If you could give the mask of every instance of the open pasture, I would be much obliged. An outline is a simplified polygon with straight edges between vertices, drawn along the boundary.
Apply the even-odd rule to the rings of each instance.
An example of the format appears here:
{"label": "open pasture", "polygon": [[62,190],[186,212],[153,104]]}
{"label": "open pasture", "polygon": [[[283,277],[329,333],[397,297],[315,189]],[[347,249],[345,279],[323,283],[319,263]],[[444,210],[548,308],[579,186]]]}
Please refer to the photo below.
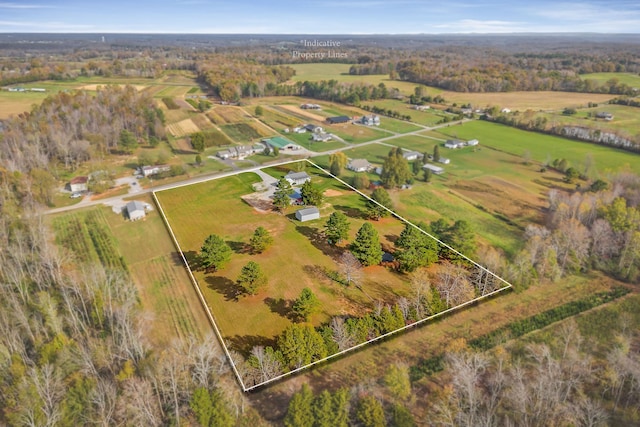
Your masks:
{"label": "open pasture", "polygon": [[194,122],[192,119],[188,118],[178,122],[167,125],[167,130],[175,137],[180,137],[191,134],[197,132],[201,130]]}
{"label": "open pasture", "polygon": [[617,79],[619,83],[627,84],[628,86],[633,87],[640,88],[640,75],[636,74],[628,73],[618,73],[612,72],[612,73],[605,72],[601,73],[592,73],[579,75],[582,80],[586,80],[588,79],[593,80],[599,83],[605,83],[612,79]]}

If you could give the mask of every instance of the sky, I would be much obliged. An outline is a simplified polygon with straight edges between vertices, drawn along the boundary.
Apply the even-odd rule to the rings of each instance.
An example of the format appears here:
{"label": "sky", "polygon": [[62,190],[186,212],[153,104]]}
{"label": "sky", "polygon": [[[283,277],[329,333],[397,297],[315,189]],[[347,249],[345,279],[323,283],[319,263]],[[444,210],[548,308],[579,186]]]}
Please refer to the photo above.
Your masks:
{"label": "sky", "polygon": [[510,0],[281,0],[107,0],[0,0],[0,33],[28,32],[83,33],[185,33],[298,34],[406,34],[560,32],[640,33],[640,0],[563,1],[541,0],[524,1]]}

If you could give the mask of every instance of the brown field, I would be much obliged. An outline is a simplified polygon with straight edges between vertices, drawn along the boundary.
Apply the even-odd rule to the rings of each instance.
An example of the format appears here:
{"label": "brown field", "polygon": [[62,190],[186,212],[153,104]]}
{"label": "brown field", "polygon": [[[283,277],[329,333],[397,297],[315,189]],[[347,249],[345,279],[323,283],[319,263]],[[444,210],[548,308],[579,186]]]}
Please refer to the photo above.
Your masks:
{"label": "brown field", "polygon": [[217,124],[229,124],[236,123],[244,121],[250,117],[245,111],[238,107],[222,106],[218,106],[209,111],[209,117]]}
{"label": "brown field", "polygon": [[315,120],[321,122],[325,122],[325,117],[313,113],[314,110],[305,110],[296,105],[281,105],[280,107],[284,109],[295,113],[298,115],[310,118],[310,119]]}
{"label": "brown field", "polygon": [[193,133],[200,131],[200,128],[196,125],[192,119],[186,119],[179,122],[167,125],[167,129],[173,136],[178,137],[184,136]]}
{"label": "brown field", "polygon": [[214,124],[210,121],[206,115],[202,114],[196,114],[198,115],[194,115],[191,119],[196,126],[201,130],[209,129],[214,127]]}
{"label": "brown field", "polygon": [[478,107],[497,106],[514,110],[524,111],[528,109],[537,110],[557,110],[566,107],[572,107],[585,106],[590,102],[604,102],[612,98],[612,95],[568,92],[543,91],[539,92],[510,92],[488,93],[462,93],[456,92],[444,91],[440,94],[446,99],[448,103],[455,102],[459,104],[469,103]]}

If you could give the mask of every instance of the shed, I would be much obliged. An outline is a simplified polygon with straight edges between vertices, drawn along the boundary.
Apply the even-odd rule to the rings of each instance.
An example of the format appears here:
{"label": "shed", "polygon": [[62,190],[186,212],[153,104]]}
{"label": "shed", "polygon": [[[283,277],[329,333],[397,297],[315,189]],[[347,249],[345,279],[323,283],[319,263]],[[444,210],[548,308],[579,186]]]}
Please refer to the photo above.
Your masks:
{"label": "shed", "polygon": [[137,201],[132,201],[126,204],[126,208],[128,217],[131,221],[135,221],[145,217],[146,215],[146,206],[144,203]]}
{"label": "shed", "polygon": [[316,207],[309,207],[298,210],[295,214],[296,218],[298,221],[303,222],[320,218],[320,214],[318,208]]}
{"label": "shed", "polygon": [[350,121],[351,120],[350,117],[346,116],[337,116],[333,117],[330,117],[326,119],[327,122],[331,124],[346,123]]}
{"label": "shed", "polygon": [[88,189],[88,177],[84,176],[80,176],[73,178],[69,183],[70,191],[75,193],[76,192],[80,192],[89,190]]}
{"label": "shed", "polygon": [[465,144],[466,143],[460,140],[454,140],[456,139],[452,140],[447,140],[444,145],[446,147],[444,148],[455,149],[460,148],[464,146]]}
{"label": "shed", "polygon": [[276,136],[271,138],[263,139],[262,142],[266,144],[271,148],[286,149],[291,149],[293,150],[301,148],[299,146],[288,139],[280,136]]}
{"label": "shed", "polygon": [[473,139],[466,142],[467,147],[468,146],[475,146],[479,144],[479,141],[477,139]]}
{"label": "shed", "polygon": [[423,164],[423,169],[426,169],[431,170],[433,174],[439,175],[443,173],[444,173],[444,169],[441,167],[435,165],[429,164],[425,164],[424,166]]}

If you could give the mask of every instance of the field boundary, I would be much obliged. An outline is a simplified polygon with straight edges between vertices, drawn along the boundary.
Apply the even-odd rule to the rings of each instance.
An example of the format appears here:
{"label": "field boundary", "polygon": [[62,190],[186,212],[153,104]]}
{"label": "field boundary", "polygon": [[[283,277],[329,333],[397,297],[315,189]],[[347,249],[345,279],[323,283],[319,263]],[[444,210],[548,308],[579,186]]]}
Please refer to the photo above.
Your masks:
{"label": "field boundary", "polygon": [[[178,241],[159,201],[156,196],[156,192],[152,192],[154,201],[158,207],[162,218],[171,236],[173,242],[186,268],[194,288],[221,345],[227,357],[238,382],[244,392],[252,391],[296,374],[309,368],[342,356],[348,353],[362,348],[367,345],[383,340],[395,334],[399,334],[437,318],[444,316],[457,310],[480,302],[506,290],[512,289],[513,285],[430,234],[426,232],[390,209],[382,205],[344,181],[308,159],[302,159],[283,162],[275,165],[257,167],[244,171],[239,171],[238,174],[262,169],[266,167],[272,167],[301,161],[305,161],[367,200],[375,203],[403,222],[410,225],[479,268],[506,285],[503,287],[460,304],[428,317],[419,320],[403,327],[371,339],[311,363],[249,387],[246,386],[233,360],[215,320],[214,316],[186,259]],[[219,178],[224,177],[213,177],[212,180]]]}

